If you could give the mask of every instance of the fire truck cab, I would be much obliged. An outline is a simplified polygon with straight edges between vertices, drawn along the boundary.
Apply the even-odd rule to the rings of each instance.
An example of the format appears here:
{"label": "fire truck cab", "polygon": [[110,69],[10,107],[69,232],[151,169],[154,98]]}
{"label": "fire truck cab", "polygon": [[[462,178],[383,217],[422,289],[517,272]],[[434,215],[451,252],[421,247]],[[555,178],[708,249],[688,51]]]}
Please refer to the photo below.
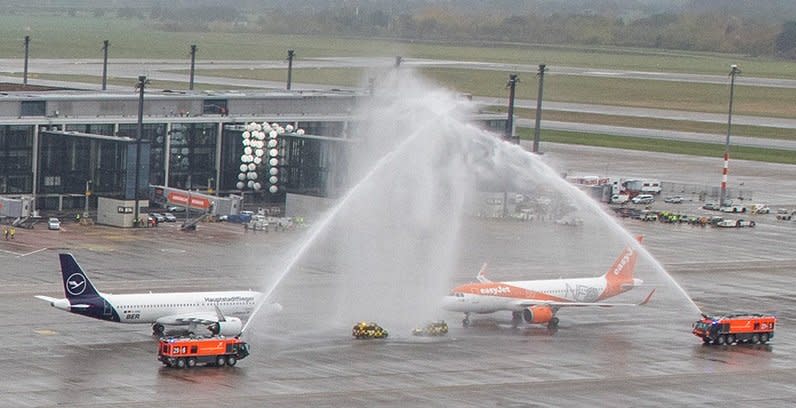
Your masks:
{"label": "fire truck cab", "polygon": [[696,336],[701,338],[705,344],[728,345],[739,343],[764,344],[773,338],[776,321],[776,317],[771,315],[744,313],[716,316],[710,316],[703,314],[701,319],[694,323],[692,333]]}
{"label": "fire truck cab", "polygon": [[229,338],[220,336],[205,338],[164,338],[159,341],[158,358],[165,366],[177,368],[191,368],[199,364],[213,365],[219,367],[226,365],[231,366],[236,365],[237,361],[249,355],[249,349],[248,344],[235,337]]}

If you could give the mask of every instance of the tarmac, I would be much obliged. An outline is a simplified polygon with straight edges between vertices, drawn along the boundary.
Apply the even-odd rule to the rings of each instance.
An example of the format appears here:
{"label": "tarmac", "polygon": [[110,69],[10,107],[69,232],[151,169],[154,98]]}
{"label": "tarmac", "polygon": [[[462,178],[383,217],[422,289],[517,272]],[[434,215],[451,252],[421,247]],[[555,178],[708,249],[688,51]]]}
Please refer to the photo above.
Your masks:
{"label": "tarmac", "polygon": [[[14,241],[0,240],[0,262],[4,283],[0,288],[0,308],[4,313],[2,372],[0,407],[88,407],[409,406],[438,407],[749,406],[793,406],[796,401],[795,316],[796,300],[790,287],[796,265],[796,221],[781,222],[771,214],[755,216],[756,228],[720,229],[625,220],[618,221],[631,233],[645,235],[644,246],[702,310],[709,313],[729,310],[776,311],[779,321],[775,338],[767,345],[706,346],[690,333],[691,323],[700,317],[685,298],[664,284],[647,307],[633,309],[574,308],[559,312],[561,324],[557,332],[531,325],[511,328],[509,314],[475,316],[473,327],[461,328],[461,314],[443,314],[451,329],[447,337],[414,337],[407,331],[394,329],[385,340],[354,340],[350,334],[352,322],[336,322],[327,307],[333,302],[329,290],[339,273],[321,251],[291,272],[274,293],[285,309],[277,315],[258,318],[248,340],[253,353],[233,368],[166,369],[156,359],[156,345],[148,325],[124,325],[97,321],[56,310],[33,295],[63,296],[56,253],[73,252],[100,291],[118,293],[260,288],[263,265],[289,249],[304,236],[303,230],[247,234],[239,224],[204,223],[194,232],[180,231],[176,223],[138,231],[63,222],[62,231],[48,231],[43,224],[32,230],[18,230]],[[473,218],[465,222],[455,282],[471,281],[486,256],[491,254],[494,279],[548,278],[560,260],[555,257],[529,257],[529,252],[557,244],[528,241],[541,231],[573,243],[594,231],[573,227]],[[543,145],[546,158],[566,169],[604,173],[609,162],[613,173],[634,172],[680,182],[720,179],[720,160],[558,145]],[[795,166],[734,162],[730,172],[759,198],[772,198],[778,205],[796,208]],[[672,209],[699,214],[698,203],[688,202]],[[605,269],[578,271],[581,276],[595,276]]]}

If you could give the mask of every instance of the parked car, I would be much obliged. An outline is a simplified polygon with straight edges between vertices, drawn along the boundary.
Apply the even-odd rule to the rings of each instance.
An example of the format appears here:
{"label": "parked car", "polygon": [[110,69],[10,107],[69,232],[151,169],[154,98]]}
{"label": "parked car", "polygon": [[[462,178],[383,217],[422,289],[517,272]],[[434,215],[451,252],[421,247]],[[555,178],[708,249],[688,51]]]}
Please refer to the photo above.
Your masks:
{"label": "parked car", "polygon": [[164,222],[166,221],[166,217],[163,215],[159,213],[155,212],[151,212],[150,211],[149,216],[153,218],[159,223]]}
{"label": "parked car", "polygon": [[654,196],[650,194],[640,194],[636,196],[631,200],[634,204],[652,204],[654,201]]}
{"label": "parked car", "polygon": [[665,204],[666,203],[670,203],[679,204],[683,202],[684,201],[682,197],[680,196],[672,196],[664,199]]}
{"label": "parked car", "polygon": [[48,229],[51,230],[60,230],[60,228],[61,224],[59,219],[54,217],[48,219]]}
{"label": "parked car", "polygon": [[185,212],[186,210],[186,208],[181,206],[169,206],[168,208],[167,206],[167,211],[172,213],[177,212]]}
{"label": "parked car", "polygon": [[702,208],[708,210],[718,211],[721,207],[719,203],[715,202],[708,202],[704,204]]}
{"label": "parked car", "polygon": [[751,213],[754,214],[769,214],[771,211],[769,207],[764,204],[755,204],[751,206]]}
{"label": "parked car", "polygon": [[176,216],[171,213],[164,213],[163,216],[164,217],[166,222],[176,222],[177,220]]}

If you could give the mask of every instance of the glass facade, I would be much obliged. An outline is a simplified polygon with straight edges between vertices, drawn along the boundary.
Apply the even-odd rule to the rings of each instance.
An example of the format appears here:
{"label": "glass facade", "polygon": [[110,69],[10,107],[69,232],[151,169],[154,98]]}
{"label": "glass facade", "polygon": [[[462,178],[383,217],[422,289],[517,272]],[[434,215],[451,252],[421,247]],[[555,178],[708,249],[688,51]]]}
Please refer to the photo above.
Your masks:
{"label": "glass facade", "polygon": [[[144,124],[142,130],[142,140],[148,140],[150,143],[150,160],[149,183],[155,185],[165,185],[165,155],[164,155],[166,131],[166,124]],[[120,124],[119,127],[118,135],[129,137],[135,139],[137,136],[137,124]]]}
{"label": "glass facade", "polygon": [[32,161],[33,155],[33,126],[7,126],[0,126],[0,194],[32,193],[33,177]]}
{"label": "glass facade", "polygon": [[215,160],[216,142],[218,125],[214,123],[201,123],[199,124],[176,124],[172,126],[170,133],[169,160],[169,186],[184,189],[206,189],[208,182],[215,178],[216,169]]}

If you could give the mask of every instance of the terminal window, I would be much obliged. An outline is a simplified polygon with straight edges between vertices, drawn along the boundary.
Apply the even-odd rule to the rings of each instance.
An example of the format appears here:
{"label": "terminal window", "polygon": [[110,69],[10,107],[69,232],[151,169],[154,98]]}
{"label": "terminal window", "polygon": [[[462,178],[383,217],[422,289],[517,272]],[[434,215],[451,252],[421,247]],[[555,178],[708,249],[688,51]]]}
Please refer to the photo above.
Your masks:
{"label": "terminal window", "polygon": [[203,114],[214,114],[225,115],[228,113],[227,106],[227,99],[208,99],[203,101]]}
{"label": "terminal window", "polygon": [[21,101],[21,116],[46,116],[46,101]]}

